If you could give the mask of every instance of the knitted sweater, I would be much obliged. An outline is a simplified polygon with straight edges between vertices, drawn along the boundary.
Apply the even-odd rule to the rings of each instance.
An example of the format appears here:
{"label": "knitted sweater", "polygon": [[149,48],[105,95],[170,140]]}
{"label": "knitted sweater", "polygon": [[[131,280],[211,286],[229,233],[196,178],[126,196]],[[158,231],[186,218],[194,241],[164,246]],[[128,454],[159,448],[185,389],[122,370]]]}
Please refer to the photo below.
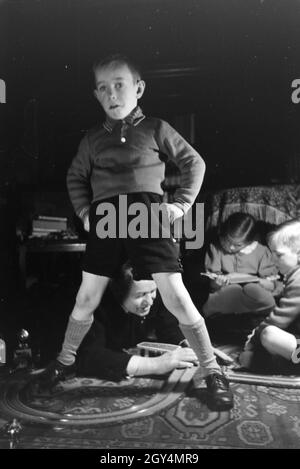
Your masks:
{"label": "knitted sweater", "polygon": [[272,259],[271,253],[267,246],[265,246],[257,242],[255,249],[248,253],[238,252],[234,254],[225,252],[220,248],[217,247],[213,244],[210,245],[205,257],[205,266],[206,270],[215,273],[226,274],[235,272],[256,275],[263,278],[277,273],[277,270]]}
{"label": "knitted sweater", "polygon": [[205,169],[205,164],[202,158],[184,138],[166,122],[160,119],[144,117],[140,108],[138,106],[124,121],[115,121],[107,120],[103,126],[98,126],[87,132],[80,144],[77,154],[73,160],[67,175],[67,184],[70,198],[77,214],[82,217],[92,202],[103,200],[116,195],[138,192],[150,192],[163,195],[163,191],[161,185],[165,177],[165,162],[171,160],[178,166],[181,172],[181,186],[175,193],[174,202],[186,213],[193,203],[200,189],[203,180]]}
{"label": "knitted sweater", "polygon": [[293,333],[298,334],[300,333],[300,266],[287,275],[284,280],[284,289],[278,304],[270,314],[259,327],[259,332],[268,325],[273,325]]}

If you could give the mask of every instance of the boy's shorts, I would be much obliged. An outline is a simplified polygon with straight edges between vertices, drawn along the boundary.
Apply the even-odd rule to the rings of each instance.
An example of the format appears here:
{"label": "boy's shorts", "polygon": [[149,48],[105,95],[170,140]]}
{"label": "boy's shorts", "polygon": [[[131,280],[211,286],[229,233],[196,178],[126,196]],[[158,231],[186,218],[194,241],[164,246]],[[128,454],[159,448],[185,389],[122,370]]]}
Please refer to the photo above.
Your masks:
{"label": "boy's shorts", "polygon": [[[119,270],[121,265],[128,260],[131,262],[135,279],[152,279],[152,273],[173,272],[182,272],[182,267],[179,255],[179,248],[171,234],[168,238],[151,236],[151,224],[150,209],[152,203],[161,204],[163,199],[160,195],[152,193],[133,193],[113,197],[92,204],[89,216],[90,230],[83,262],[83,271],[94,274],[111,278],[115,276]],[[138,224],[138,219],[147,230],[142,230],[147,237],[134,238],[127,233],[132,233],[130,226],[139,231],[142,224]],[[129,206],[135,203],[143,204],[130,208],[138,210],[132,215],[128,215]],[[103,238],[103,231],[108,233],[107,237]],[[147,213],[142,219],[141,214]],[[102,216],[98,213],[102,209]],[[121,231],[123,238],[119,236]],[[141,206],[144,212],[140,211]]]}

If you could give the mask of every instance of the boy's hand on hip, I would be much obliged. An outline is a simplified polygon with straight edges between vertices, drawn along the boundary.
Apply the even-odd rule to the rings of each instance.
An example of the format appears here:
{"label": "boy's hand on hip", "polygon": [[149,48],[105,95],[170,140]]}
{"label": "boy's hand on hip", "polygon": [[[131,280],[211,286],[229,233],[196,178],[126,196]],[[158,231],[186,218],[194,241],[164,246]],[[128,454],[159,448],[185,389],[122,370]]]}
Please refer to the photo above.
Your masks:
{"label": "boy's hand on hip", "polygon": [[175,220],[183,216],[184,214],[183,210],[176,205],[174,204],[167,203],[163,203],[162,206],[166,209],[168,217],[170,223],[174,223]]}

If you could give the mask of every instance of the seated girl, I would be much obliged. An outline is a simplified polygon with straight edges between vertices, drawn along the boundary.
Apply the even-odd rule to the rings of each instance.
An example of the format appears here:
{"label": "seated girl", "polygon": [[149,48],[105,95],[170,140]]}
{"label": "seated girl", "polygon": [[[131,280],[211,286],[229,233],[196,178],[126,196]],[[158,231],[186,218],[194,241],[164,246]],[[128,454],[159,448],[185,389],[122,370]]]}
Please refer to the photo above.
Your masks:
{"label": "seated girl", "polygon": [[[217,242],[210,244],[205,257],[205,268],[210,278],[210,294],[203,308],[203,314],[206,319],[218,314],[222,315],[234,313],[238,314],[250,313],[254,315],[267,315],[275,306],[274,296],[277,292],[277,284],[276,280],[278,272],[273,262],[271,253],[268,247],[260,243],[255,219],[249,214],[238,212],[229,216],[219,229]],[[230,280],[239,274],[249,274],[256,277],[250,278]]]}

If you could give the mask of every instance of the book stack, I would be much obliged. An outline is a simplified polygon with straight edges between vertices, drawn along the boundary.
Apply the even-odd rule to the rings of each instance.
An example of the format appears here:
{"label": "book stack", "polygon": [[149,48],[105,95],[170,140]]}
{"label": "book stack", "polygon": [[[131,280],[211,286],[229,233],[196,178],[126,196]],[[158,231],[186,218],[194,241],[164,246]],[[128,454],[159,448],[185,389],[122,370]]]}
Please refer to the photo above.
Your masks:
{"label": "book stack", "polygon": [[42,216],[38,216],[38,218],[33,220],[32,225],[32,237],[45,237],[52,233],[59,233],[67,230],[67,218],[62,217]]}

